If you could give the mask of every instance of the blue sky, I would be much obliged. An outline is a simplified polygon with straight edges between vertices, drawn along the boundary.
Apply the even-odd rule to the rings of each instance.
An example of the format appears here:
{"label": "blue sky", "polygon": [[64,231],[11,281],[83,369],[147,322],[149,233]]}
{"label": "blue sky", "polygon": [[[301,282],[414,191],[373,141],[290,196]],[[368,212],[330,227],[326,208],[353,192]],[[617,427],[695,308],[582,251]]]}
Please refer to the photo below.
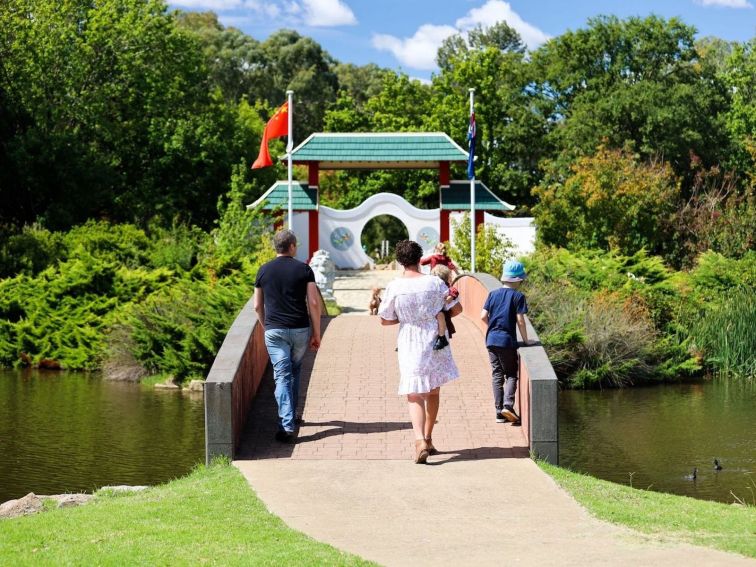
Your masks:
{"label": "blue sky", "polygon": [[216,12],[224,25],[236,27],[261,41],[276,30],[285,27],[315,39],[337,60],[361,65],[372,63],[402,71],[413,77],[427,80],[436,69],[434,62],[435,51],[443,39],[453,33],[463,33],[479,24],[485,27],[503,19],[519,31],[528,46],[533,49],[548,39],[570,29],[584,27],[588,18],[601,14],[610,14],[618,17],[656,15],[668,18],[676,16],[698,29],[699,36],[716,36],[727,40],[744,41],[756,36],[756,0],[572,0],[401,0],[168,0],[171,7],[189,10]]}

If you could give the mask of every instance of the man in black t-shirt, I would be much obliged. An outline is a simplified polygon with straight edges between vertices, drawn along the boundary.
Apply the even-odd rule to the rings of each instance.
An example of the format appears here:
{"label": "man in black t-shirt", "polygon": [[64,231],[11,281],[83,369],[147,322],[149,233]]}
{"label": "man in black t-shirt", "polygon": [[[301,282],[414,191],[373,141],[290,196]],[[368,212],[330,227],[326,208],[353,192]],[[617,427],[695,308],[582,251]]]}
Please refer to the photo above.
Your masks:
{"label": "man in black t-shirt", "polygon": [[276,440],[286,443],[292,443],[296,424],[296,415],[302,362],[308,346],[315,351],[320,345],[321,300],[312,269],[306,264],[295,259],[297,244],[296,236],[292,230],[282,230],[273,237],[277,257],[260,268],[255,281],[254,307],[259,321],[264,326],[265,342],[273,368],[275,384],[275,395],[279,412],[279,430],[276,434]]}

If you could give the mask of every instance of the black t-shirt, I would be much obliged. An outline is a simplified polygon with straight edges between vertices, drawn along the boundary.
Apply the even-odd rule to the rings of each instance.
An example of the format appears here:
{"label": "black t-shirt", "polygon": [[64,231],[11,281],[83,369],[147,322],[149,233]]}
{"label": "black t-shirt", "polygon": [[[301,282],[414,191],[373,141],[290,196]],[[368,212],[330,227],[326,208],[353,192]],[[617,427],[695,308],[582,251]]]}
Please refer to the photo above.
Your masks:
{"label": "black t-shirt", "polygon": [[315,281],[314,274],[310,266],[289,256],[279,256],[273,260],[263,265],[258,271],[254,287],[262,289],[265,309],[265,318],[264,325],[266,329],[279,329],[284,328],[293,329],[310,327],[310,322],[307,307],[307,284]]}

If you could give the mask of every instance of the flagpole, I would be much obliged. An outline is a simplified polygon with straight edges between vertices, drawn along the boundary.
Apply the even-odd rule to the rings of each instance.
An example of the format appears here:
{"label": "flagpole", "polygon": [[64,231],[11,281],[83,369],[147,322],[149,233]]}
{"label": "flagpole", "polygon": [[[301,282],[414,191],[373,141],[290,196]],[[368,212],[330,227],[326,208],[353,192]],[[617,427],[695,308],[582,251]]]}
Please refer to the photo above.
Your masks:
{"label": "flagpole", "polygon": [[292,162],[293,138],[293,90],[286,90],[288,105],[288,136],[287,145],[288,167],[288,228],[293,231],[292,177],[293,175]]}
{"label": "flagpole", "polygon": [[[470,178],[470,210],[471,238],[471,245],[470,249],[471,259],[471,272],[475,273],[475,258],[476,254],[475,243],[476,230],[475,223],[475,181],[474,166],[472,172],[473,174]],[[474,98],[475,88],[468,88],[469,94],[470,115],[472,118],[474,111]]]}

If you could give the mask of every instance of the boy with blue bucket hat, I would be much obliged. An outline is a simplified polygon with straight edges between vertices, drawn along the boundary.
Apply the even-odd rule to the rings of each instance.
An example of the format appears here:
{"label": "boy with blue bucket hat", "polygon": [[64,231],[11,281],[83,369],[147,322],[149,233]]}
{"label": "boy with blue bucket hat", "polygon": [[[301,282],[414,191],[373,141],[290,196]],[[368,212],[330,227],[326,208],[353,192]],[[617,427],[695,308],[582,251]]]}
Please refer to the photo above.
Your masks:
{"label": "boy with blue bucket hat", "polygon": [[525,296],[518,289],[527,276],[521,262],[509,259],[504,265],[501,280],[504,286],[489,293],[480,315],[483,321],[488,327],[486,335],[486,344],[492,369],[492,383],[497,423],[503,423],[507,421],[517,423],[520,419],[514,409],[514,402],[517,385],[519,365],[517,351],[518,346],[516,328],[519,328],[524,344],[529,344],[524,316],[529,311]]}

